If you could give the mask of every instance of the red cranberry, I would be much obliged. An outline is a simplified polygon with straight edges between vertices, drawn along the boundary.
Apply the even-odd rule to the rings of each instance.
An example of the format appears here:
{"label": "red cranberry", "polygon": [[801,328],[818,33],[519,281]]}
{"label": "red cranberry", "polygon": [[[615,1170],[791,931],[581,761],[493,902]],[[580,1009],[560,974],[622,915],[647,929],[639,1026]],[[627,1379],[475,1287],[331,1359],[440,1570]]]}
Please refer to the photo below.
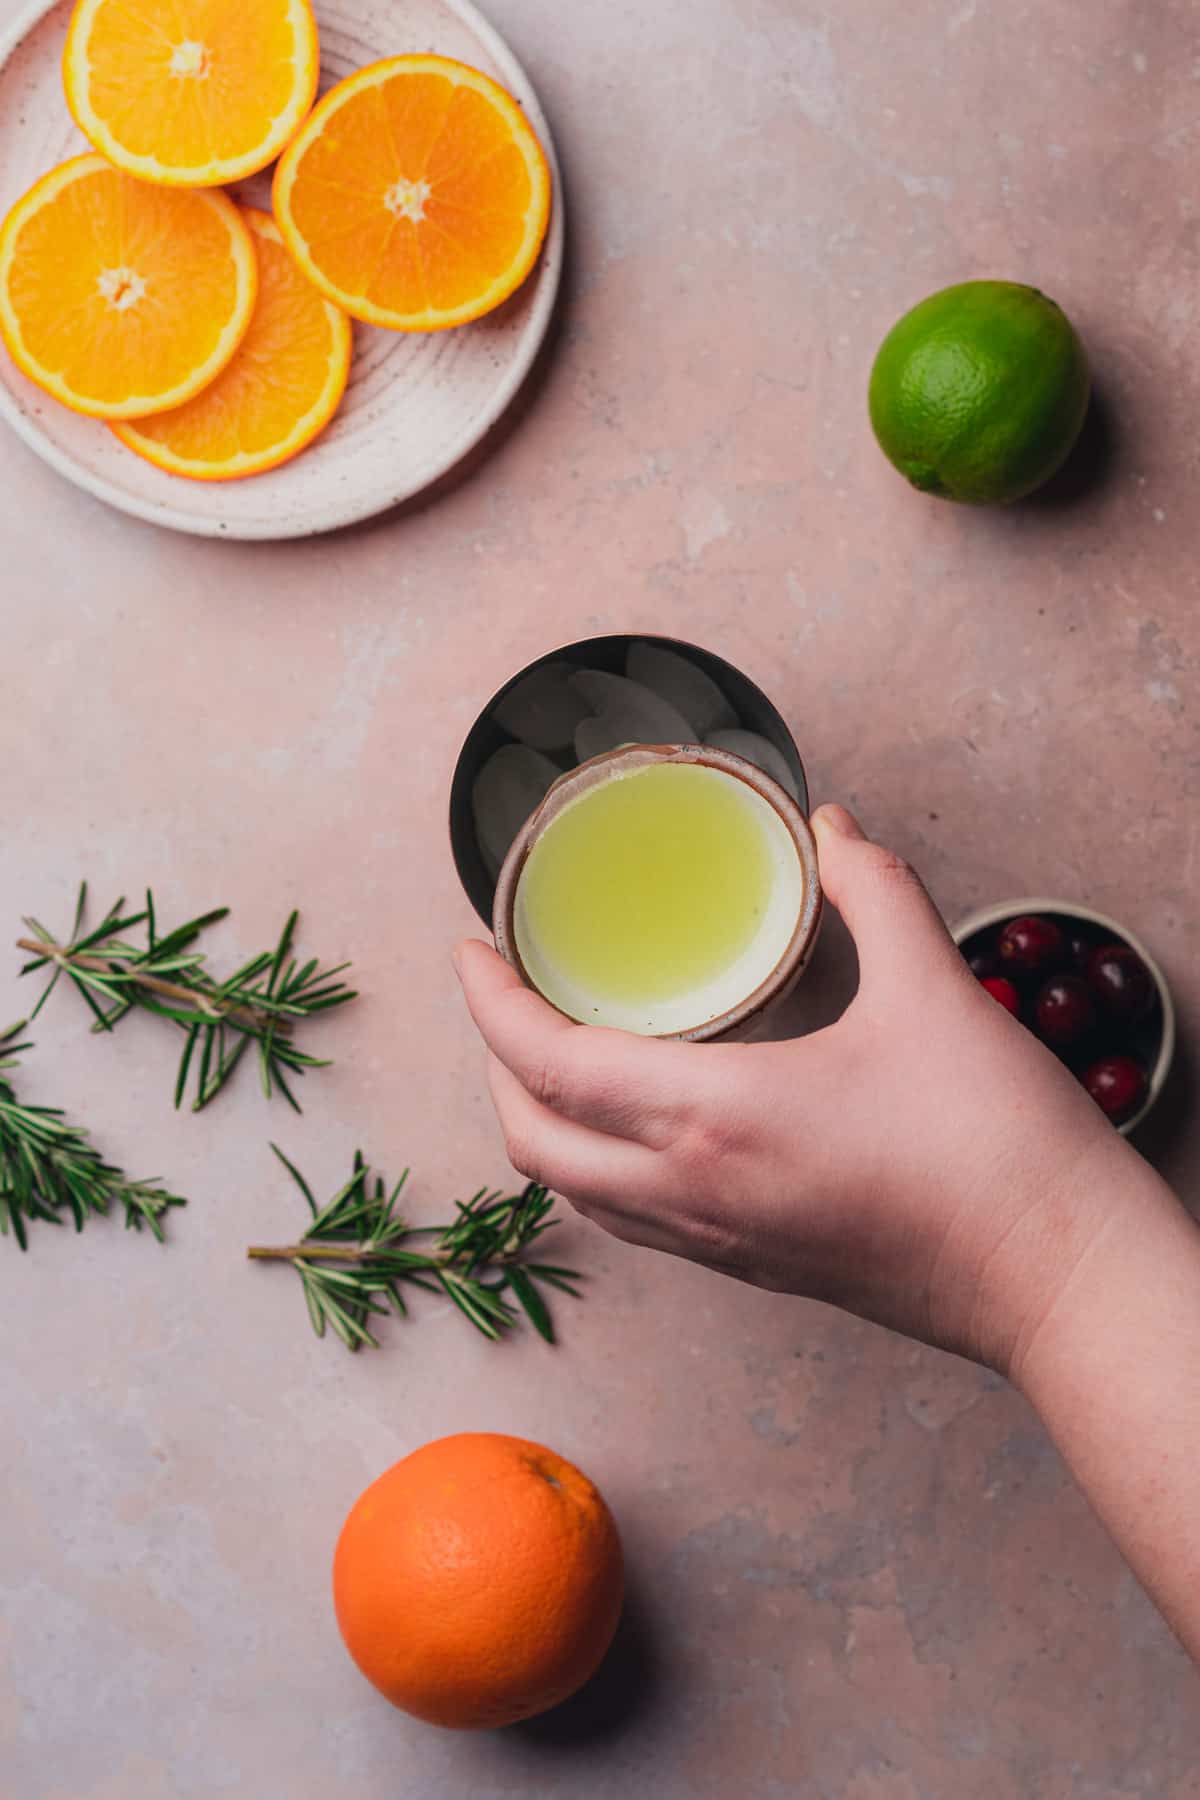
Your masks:
{"label": "red cranberry", "polygon": [[1063,932],[1049,919],[1038,916],[1023,916],[1010,920],[999,937],[998,950],[1001,966],[1022,973],[1046,971],[1062,961],[1065,951]]}
{"label": "red cranberry", "polygon": [[1085,976],[1094,947],[1093,941],[1078,932],[1067,937],[1068,958],[1072,966]]}
{"label": "red cranberry", "polygon": [[1088,965],[1088,981],[1106,1013],[1122,1022],[1133,1023],[1141,1019],[1149,1012],[1154,1000],[1154,984],[1145,963],[1129,945],[1111,942],[1098,948],[1091,955]]}
{"label": "red cranberry", "polygon": [[1035,1013],[1038,1032],[1048,1042],[1059,1048],[1075,1044],[1094,1027],[1096,1016],[1094,1002],[1087,985],[1079,975],[1065,974],[1054,977],[1043,986],[1037,998]]}
{"label": "red cranberry", "polygon": [[996,976],[998,968],[997,960],[994,951],[981,949],[971,953],[966,960],[971,971],[981,982]]}
{"label": "red cranberry", "polygon": [[1120,1123],[1135,1113],[1145,1096],[1146,1083],[1143,1071],[1134,1060],[1126,1056],[1108,1056],[1088,1067],[1082,1079],[1088,1093],[1114,1123]]}
{"label": "red cranberry", "polygon": [[1017,990],[1011,982],[1001,977],[986,977],[981,980],[981,985],[989,995],[1015,1017],[1020,1017],[1020,1000]]}

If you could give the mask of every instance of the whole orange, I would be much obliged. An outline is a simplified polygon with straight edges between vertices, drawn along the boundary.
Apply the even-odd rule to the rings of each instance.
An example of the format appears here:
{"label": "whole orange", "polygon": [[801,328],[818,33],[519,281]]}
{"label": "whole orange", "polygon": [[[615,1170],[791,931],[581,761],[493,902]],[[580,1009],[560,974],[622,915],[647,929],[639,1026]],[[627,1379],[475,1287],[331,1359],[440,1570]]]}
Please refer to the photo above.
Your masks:
{"label": "whole orange", "polygon": [[336,1616],[346,1647],[364,1675],[397,1707],[439,1726],[472,1729],[503,1726],[530,1717],[566,1699],[592,1675],[612,1640],[622,1604],[623,1564],[617,1529],[603,1498],[590,1480],[568,1461],[535,1442],[495,1433],[464,1433],[430,1442],[395,1464],[362,1493],[345,1522],[334,1556],[333,1583]]}

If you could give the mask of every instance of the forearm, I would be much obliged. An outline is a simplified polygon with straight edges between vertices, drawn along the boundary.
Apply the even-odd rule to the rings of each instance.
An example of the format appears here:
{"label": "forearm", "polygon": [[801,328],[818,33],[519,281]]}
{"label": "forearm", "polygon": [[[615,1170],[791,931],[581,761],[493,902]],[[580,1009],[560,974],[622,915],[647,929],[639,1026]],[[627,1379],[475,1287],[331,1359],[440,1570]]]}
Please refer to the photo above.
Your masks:
{"label": "forearm", "polygon": [[1039,1414],[1100,1518],[1193,1657],[1200,1661],[1200,1231],[1156,1173],[1124,1150],[1097,1178],[1111,1221],[1065,1274],[1061,1290],[1028,1339],[1011,1374]]}

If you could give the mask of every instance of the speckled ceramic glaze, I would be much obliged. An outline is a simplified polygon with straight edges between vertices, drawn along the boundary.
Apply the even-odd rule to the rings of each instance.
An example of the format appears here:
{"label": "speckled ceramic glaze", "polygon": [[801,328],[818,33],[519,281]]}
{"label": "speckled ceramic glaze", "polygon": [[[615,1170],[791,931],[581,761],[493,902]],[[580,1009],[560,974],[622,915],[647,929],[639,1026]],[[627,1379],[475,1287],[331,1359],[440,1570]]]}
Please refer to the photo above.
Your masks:
{"label": "speckled ceramic glaze", "polygon": [[[549,130],[529,81],[501,38],[467,0],[317,0],[323,90],[380,56],[417,52],[445,54],[480,68],[514,93],[531,119],[551,163],[554,189],[550,227],[536,269],[518,292],[492,314],[466,327],[432,334],[398,334],[356,324],[354,358],[347,393],[335,421],[310,449],[277,469],[243,481],[209,484],[174,477],[128,452],[102,423],[77,416],[39,391],[0,349],[0,412],[43,459],[88,492],[129,513],[173,529],[205,535],[258,539],[301,537],[362,520],[420,492],[476,446],[499,418],[530,368],[550,321],[561,270],[563,234],[561,183]],[[37,5],[19,19],[0,46],[0,217],[48,168],[88,147],[70,119],[63,95],[60,64],[71,4]],[[244,200],[269,207],[269,171],[234,190]]]}
{"label": "speckled ceramic glaze", "polygon": [[816,845],[805,815],[777,783],[743,758],[724,750],[706,746],[636,745],[595,757],[557,781],[517,835],[501,869],[495,892],[493,930],[497,947],[528,984],[533,985],[517,948],[514,914],[519,878],[536,839],[562,811],[588,789],[639,768],[661,763],[697,764],[718,769],[748,784],[770,804],[787,828],[797,851],[804,877],[800,911],[786,949],[767,977],[737,1004],[687,1030],[664,1034],[695,1042],[724,1038],[752,1038],[770,1008],[790,994],[811,959],[821,921],[822,899]]}

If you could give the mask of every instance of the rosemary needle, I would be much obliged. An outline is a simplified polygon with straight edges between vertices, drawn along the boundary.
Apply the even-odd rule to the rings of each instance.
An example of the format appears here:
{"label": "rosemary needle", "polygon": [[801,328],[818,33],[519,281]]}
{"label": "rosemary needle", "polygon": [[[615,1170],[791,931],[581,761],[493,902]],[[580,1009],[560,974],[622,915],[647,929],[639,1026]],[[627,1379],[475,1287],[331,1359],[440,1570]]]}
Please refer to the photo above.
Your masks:
{"label": "rosemary needle", "polygon": [[[484,1336],[495,1341],[517,1321],[520,1309],[547,1343],[555,1340],[542,1286],[577,1295],[575,1271],[527,1259],[526,1251],[557,1221],[550,1217],[555,1201],[545,1188],[530,1182],[518,1196],[481,1189],[469,1201],[456,1203],[457,1217],[448,1225],[413,1227],[395,1211],[409,1171],[390,1187],[356,1152],[350,1178],[322,1208],[302,1174],[275,1145],[270,1146],[302,1192],[312,1219],[301,1240],[291,1245],[249,1247],[249,1258],[290,1262],[300,1277],[313,1330],[321,1337],[330,1327],[351,1350],[379,1345],[368,1324],[373,1315],[408,1314],[401,1283],[445,1294]],[[421,1235],[434,1239],[426,1250],[403,1247]]]}
{"label": "rosemary needle", "polygon": [[[299,914],[291,912],[274,950],[261,952],[221,981],[210,974],[196,941],[207,928],[227,916],[228,908],[217,908],[162,934],[158,927],[153,894],[147,891],[143,910],[127,914],[120,898],[96,928],[84,930],[87,884],[80,885],[73,925],[64,944],[33,917],[24,921],[31,935],[18,940],[18,947],[34,955],[20,973],[53,969],[32,1016],[36,1017],[64,972],[92,1010],[94,1031],[109,1031],[135,1007],[168,1020],[186,1035],[173,1092],[178,1109],[193,1079],[193,1110],[201,1110],[224,1088],[251,1043],[256,1043],[262,1086],[268,1099],[277,1089],[295,1110],[301,1110],[287,1079],[327,1063],[299,1049],[291,1039],[294,1026],[357,997],[339,978],[349,964],[322,970],[316,958],[303,963],[291,953]],[[144,944],[132,944],[125,934],[144,927]]]}
{"label": "rosemary needle", "polygon": [[160,1243],[164,1241],[163,1221],[168,1209],[187,1204],[152,1180],[131,1180],[121,1170],[105,1162],[88,1140],[87,1131],[67,1123],[61,1109],[22,1104],[7,1076],[31,1044],[19,1041],[25,1020],[0,1033],[0,1236],[12,1232],[21,1250],[27,1249],[27,1225],[35,1220],[61,1225],[69,1215],[79,1231],[91,1217],[107,1215],[112,1204],[123,1207],[126,1227],[140,1231],[145,1226]]}

